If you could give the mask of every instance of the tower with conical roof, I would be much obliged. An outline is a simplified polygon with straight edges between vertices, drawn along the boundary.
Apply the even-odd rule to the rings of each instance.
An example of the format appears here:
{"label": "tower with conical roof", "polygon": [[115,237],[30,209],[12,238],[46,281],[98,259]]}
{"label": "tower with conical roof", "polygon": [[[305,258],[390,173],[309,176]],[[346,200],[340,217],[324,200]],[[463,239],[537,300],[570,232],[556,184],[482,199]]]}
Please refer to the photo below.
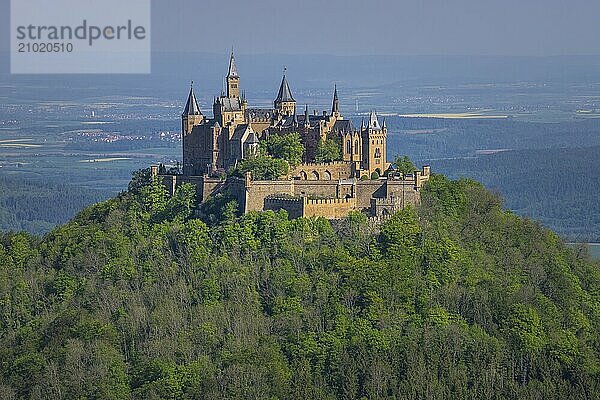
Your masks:
{"label": "tower with conical roof", "polygon": [[229,99],[234,97],[239,98],[240,96],[240,89],[239,87],[240,77],[238,73],[233,48],[232,50],[229,63],[228,73],[226,77],[227,87],[227,92],[226,94]]}
{"label": "tower with conical roof", "polygon": [[296,102],[292,95],[286,76],[286,69],[284,68],[283,76],[277,97],[274,102],[274,109],[282,115],[294,115],[296,112]]}
{"label": "tower with conical roof", "polygon": [[183,137],[190,134],[192,131],[194,126],[200,125],[203,121],[204,117],[201,112],[193,88],[193,81],[192,81],[186,105],[182,114],[182,133]]}

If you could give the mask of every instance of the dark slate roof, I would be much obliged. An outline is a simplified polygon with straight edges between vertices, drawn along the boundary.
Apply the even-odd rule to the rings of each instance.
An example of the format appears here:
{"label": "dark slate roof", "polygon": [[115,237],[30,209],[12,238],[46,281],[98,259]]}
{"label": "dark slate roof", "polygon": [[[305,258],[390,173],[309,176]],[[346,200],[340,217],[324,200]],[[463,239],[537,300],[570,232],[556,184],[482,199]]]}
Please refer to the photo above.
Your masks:
{"label": "dark slate roof", "polygon": [[251,132],[246,141],[246,143],[253,144],[259,143],[259,140],[255,132]]}
{"label": "dark slate roof", "polygon": [[249,125],[250,124],[241,124],[237,126],[236,127],[234,133],[232,137],[232,140],[236,140],[241,141],[246,131],[250,130],[251,133],[253,131]]}
{"label": "dark slate roof", "polygon": [[295,102],[295,101],[292,95],[289,85],[287,81],[285,71],[283,77],[280,87],[276,101],[277,102]]}
{"label": "dark slate roof", "polygon": [[333,129],[331,129],[335,132],[351,132],[355,131],[354,127],[351,120],[337,120],[334,124]]}
{"label": "dark slate roof", "polygon": [[272,109],[263,109],[254,108],[246,110],[248,115],[251,120],[260,119],[262,120],[272,118],[274,114],[274,110]]}
{"label": "dark slate roof", "polygon": [[337,85],[334,86],[334,91],[332,109],[332,114],[334,113],[339,112],[339,101],[337,89]]}
{"label": "dark slate roof", "polygon": [[185,109],[184,110],[183,115],[201,115],[201,112],[192,87],[189,94]]}
{"label": "dark slate roof", "polygon": [[234,54],[233,49],[230,58],[228,73],[227,77],[239,78],[239,77],[236,64],[235,61]]}
{"label": "dark slate roof", "polygon": [[224,111],[241,111],[241,106],[240,99],[236,97],[232,98],[225,97],[221,97],[219,98],[219,102],[223,107]]}

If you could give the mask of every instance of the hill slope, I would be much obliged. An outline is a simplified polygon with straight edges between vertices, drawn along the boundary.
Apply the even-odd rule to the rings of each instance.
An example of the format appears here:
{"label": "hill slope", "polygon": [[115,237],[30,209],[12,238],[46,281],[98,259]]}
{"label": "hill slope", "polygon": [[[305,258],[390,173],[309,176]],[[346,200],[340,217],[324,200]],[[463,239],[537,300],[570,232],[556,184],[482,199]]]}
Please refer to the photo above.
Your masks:
{"label": "hill slope", "polygon": [[422,207],[402,211],[379,228],[358,214],[334,224],[322,219],[288,220],[284,212],[252,213],[236,219],[233,204],[211,204],[225,219],[210,226],[190,217],[193,189],[184,185],[175,197],[168,200],[159,185],[151,184],[84,210],[72,221],[40,240],[23,234],[4,235],[0,242],[0,399],[97,399],[264,398],[295,399],[374,398],[419,399],[476,398],[494,399],[597,398],[600,393],[600,268],[583,253],[568,250],[556,235],[503,209],[499,199],[471,180],[451,181],[436,175],[424,190]]}

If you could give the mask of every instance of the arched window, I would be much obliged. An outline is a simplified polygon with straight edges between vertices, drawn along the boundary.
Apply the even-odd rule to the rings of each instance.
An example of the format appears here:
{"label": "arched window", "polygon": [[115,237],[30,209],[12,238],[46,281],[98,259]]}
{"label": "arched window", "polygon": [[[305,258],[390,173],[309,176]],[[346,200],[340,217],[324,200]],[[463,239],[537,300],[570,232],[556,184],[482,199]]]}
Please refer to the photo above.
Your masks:
{"label": "arched window", "polygon": [[352,150],[351,149],[351,142],[349,139],[346,143],[346,152],[347,154],[351,154]]}
{"label": "arched window", "polygon": [[381,156],[381,151],[378,147],[375,151],[375,156],[376,158],[380,158]]}
{"label": "arched window", "polygon": [[311,174],[311,179],[314,180],[319,180],[319,175],[317,171],[313,171]]}
{"label": "arched window", "polygon": [[359,152],[359,144],[358,140],[355,140],[355,145],[354,143],[355,150],[355,154],[358,154]]}
{"label": "arched window", "polygon": [[307,180],[307,176],[306,172],[302,171],[300,173],[300,179],[303,180]]}
{"label": "arched window", "polygon": [[331,173],[329,171],[325,171],[323,177],[324,180],[331,180]]}

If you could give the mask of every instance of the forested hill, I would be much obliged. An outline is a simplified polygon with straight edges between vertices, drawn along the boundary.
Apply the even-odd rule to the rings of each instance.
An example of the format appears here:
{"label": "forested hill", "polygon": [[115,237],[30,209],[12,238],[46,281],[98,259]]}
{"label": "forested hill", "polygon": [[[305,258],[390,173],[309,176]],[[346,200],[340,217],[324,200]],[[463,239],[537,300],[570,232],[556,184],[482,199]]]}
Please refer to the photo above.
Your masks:
{"label": "forested hill", "polygon": [[570,251],[554,233],[504,210],[499,199],[472,180],[451,181],[436,175],[424,189],[422,206],[404,210],[378,227],[357,213],[335,224],[322,219],[289,220],[284,212],[251,213],[238,218],[234,204],[218,198],[209,206],[206,222],[190,218],[194,189],[185,185],[169,200],[159,184],[132,185],[131,191],[82,211],[74,220],[41,239],[21,233],[0,236],[0,398],[5,399],[415,399],[595,399],[600,397],[600,267],[582,251]]}

